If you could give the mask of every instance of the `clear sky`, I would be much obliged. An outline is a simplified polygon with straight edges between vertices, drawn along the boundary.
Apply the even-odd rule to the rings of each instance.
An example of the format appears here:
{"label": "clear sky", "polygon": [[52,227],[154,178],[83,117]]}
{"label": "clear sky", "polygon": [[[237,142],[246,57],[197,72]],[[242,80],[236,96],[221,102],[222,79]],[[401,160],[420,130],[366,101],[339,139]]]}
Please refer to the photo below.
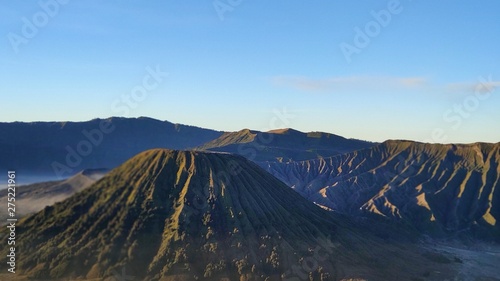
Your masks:
{"label": "clear sky", "polygon": [[136,117],[143,116],[179,123],[230,131],[246,128],[265,130],[281,127],[291,127],[304,131],[325,131],[349,137],[377,141],[388,139],[406,139],[435,142],[500,142],[500,2],[495,0],[477,1],[378,1],[216,0],[152,1],[42,0],[38,1],[0,1],[0,121],[77,121],[114,116]]}

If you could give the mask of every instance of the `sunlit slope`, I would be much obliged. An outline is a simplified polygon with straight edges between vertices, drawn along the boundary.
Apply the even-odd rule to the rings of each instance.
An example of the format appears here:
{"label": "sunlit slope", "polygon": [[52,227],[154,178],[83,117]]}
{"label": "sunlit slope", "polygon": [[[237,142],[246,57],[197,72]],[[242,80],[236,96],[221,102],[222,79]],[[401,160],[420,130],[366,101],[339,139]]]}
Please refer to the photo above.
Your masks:
{"label": "sunlit slope", "polygon": [[406,141],[388,141],[374,147],[330,158],[284,164],[280,163],[267,163],[264,168],[310,200],[338,211],[353,214],[368,212],[407,221],[425,231],[457,232],[473,229],[499,229],[497,221],[500,217],[499,165],[500,161],[500,144],[479,143],[463,145],[424,144]]}
{"label": "sunlit slope", "polygon": [[[284,280],[305,275],[317,280],[338,280],[342,278],[366,278],[370,280],[410,280],[434,269],[442,277],[451,272],[448,265],[437,264],[422,257],[418,249],[412,246],[387,243],[356,227],[342,217],[323,210],[305,199],[256,165],[242,157],[223,154],[161,150],[151,150],[136,156],[87,189],[20,222],[18,226],[18,272],[42,280],[72,279],[105,280],[117,272],[125,272],[138,280],[225,280]],[[7,250],[0,245],[2,255]]]}
{"label": "sunlit slope", "polygon": [[306,160],[332,156],[354,151],[359,149],[371,147],[376,144],[368,142],[354,139],[347,139],[343,137],[328,133],[316,132],[305,133],[291,129],[285,129],[262,132],[245,129],[237,132],[233,132],[225,133],[220,137],[202,145],[197,149],[223,152],[227,152],[244,156],[253,161],[277,161],[282,162]]}

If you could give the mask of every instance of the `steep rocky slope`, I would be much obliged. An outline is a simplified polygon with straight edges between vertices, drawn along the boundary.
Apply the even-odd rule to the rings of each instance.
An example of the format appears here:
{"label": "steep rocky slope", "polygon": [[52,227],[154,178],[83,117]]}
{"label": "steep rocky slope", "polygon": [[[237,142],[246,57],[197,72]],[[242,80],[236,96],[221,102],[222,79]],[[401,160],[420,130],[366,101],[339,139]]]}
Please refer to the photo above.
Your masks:
{"label": "steep rocky slope", "polygon": [[[151,150],[138,155],[113,171],[90,187],[64,201],[21,221],[17,227],[17,275],[43,280],[114,280],[117,273],[132,276],[132,280],[336,280],[347,278],[361,278],[371,280],[414,280],[423,276],[430,280],[443,280],[455,275],[452,263],[438,262],[446,257],[430,255],[411,245],[385,242],[356,227],[342,216],[325,211],[306,200],[253,163],[239,156],[223,154],[161,150]],[[5,244],[0,244],[0,252],[3,256],[7,250]],[[0,269],[4,270],[6,263],[1,263]],[[5,235],[5,228],[0,235]]]}
{"label": "steep rocky slope", "polygon": [[263,164],[264,168],[308,199],[331,209],[357,216],[364,213],[372,213],[410,223],[426,233],[455,233],[471,230],[482,235],[484,230],[498,239],[500,212],[500,144],[491,144],[481,143],[462,145],[425,144],[406,141],[388,141],[374,147],[334,157],[293,163],[278,163],[272,162]]}

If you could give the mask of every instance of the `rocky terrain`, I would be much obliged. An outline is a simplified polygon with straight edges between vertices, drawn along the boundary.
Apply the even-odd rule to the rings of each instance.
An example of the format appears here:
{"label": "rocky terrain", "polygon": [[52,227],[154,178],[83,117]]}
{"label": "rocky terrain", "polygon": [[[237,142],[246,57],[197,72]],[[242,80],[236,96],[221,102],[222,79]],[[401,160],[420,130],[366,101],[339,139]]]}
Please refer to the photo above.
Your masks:
{"label": "rocky terrain", "polygon": [[479,236],[499,240],[499,225],[497,221],[500,217],[500,144],[479,143],[464,145],[455,145],[425,144],[407,141],[387,141],[377,146],[334,157],[289,163],[268,162],[261,164],[264,168],[309,200],[333,210],[355,216],[369,213],[391,218],[408,223],[425,233],[446,235],[466,232]]}

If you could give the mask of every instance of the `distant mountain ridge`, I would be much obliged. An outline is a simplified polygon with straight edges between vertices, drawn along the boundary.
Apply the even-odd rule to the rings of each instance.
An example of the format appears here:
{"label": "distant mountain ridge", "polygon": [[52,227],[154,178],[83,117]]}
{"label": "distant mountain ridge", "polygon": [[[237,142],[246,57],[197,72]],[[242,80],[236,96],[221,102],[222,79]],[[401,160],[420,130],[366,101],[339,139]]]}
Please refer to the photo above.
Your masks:
{"label": "distant mountain ridge", "polygon": [[426,233],[459,233],[463,231],[471,231],[483,235],[485,231],[493,239],[500,237],[500,167],[500,143],[495,144],[481,143],[458,145],[425,144],[407,141],[388,141],[373,147],[329,158],[289,163],[269,162],[263,166],[272,174],[286,183],[309,200],[341,212],[356,216],[368,213],[380,215],[409,223]]}
{"label": "distant mountain ridge", "polygon": [[255,162],[270,161],[286,162],[293,161],[297,161],[329,157],[373,146],[375,143],[353,139],[349,139],[329,133],[315,132],[304,133],[293,129],[280,129],[267,132],[262,132],[245,129],[237,132],[228,132],[216,139],[197,147],[198,150],[203,150],[225,152],[241,155]]}
{"label": "distant mountain ridge", "polygon": [[[90,186],[105,175],[109,171],[104,169],[97,169],[93,170],[85,170],[80,172],[68,179],[59,181],[45,182],[21,186],[16,187],[16,194],[17,218],[21,218],[27,215],[35,213],[58,202],[62,201],[83,190]],[[0,191],[0,204],[7,206],[8,201],[7,196],[8,192],[7,188]],[[8,217],[6,209],[0,209],[0,222],[5,222]]]}
{"label": "distant mountain ridge", "polygon": [[28,174],[52,174],[64,178],[72,175],[81,170],[92,168],[114,168],[138,153],[149,149],[158,148],[185,149],[198,146],[220,136],[222,132],[190,126],[176,124],[144,117],[134,118],[111,117],[107,119],[96,119],[84,122],[38,122],[26,123],[22,122],[6,123],[0,123],[0,170],[18,170]]}
{"label": "distant mountain ridge", "polygon": [[103,168],[114,168],[138,153],[149,149],[160,148],[181,150],[195,148],[201,150],[218,151],[239,154],[253,161],[286,161],[311,159],[341,154],[374,145],[373,143],[345,138],[331,134],[318,132],[304,133],[291,129],[281,129],[268,132],[251,131],[247,129],[237,132],[223,132],[168,122],[145,117],[131,118],[112,117],[105,119],[95,119],[83,122],[24,122],[0,123],[0,169],[21,171],[26,175],[48,179],[64,179],[84,169]]}

